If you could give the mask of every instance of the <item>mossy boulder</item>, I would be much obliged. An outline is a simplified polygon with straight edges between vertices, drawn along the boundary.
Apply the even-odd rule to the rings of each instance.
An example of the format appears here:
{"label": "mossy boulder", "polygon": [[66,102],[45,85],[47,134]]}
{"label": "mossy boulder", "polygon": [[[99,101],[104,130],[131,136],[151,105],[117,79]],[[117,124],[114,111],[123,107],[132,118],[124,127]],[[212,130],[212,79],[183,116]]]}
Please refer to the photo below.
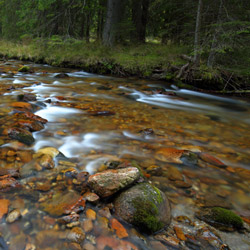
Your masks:
{"label": "mossy boulder", "polygon": [[26,73],[30,71],[30,68],[27,66],[23,66],[19,68],[18,71],[19,72],[21,72]]}
{"label": "mossy boulder", "polygon": [[227,209],[219,207],[214,207],[210,209],[204,209],[198,212],[196,215],[198,218],[219,229],[219,230],[226,231],[232,231],[236,229],[242,229],[243,227],[243,221],[240,216],[237,215],[233,212]]}
{"label": "mossy boulder", "polygon": [[127,222],[137,227],[142,231],[149,233],[153,233],[158,231],[169,225],[171,220],[170,205],[168,200],[164,193],[154,186],[150,184],[145,182],[146,183],[141,183],[134,186],[121,193],[115,200],[114,204],[115,208],[115,213]]}

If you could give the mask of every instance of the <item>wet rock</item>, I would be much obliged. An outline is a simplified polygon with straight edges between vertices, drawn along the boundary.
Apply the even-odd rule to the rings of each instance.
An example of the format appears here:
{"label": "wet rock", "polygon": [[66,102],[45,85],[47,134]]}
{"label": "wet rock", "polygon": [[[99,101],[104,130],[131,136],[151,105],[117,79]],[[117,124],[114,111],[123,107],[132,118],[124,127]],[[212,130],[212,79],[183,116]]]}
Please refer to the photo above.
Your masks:
{"label": "wet rock", "polygon": [[100,250],[106,250],[110,249],[115,250],[138,250],[138,248],[133,244],[127,241],[119,240],[112,237],[100,236],[97,239],[97,249]]}
{"label": "wet rock", "polygon": [[128,234],[125,228],[124,227],[117,219],[114,218],[110,220],[111,227],[114,231],[115,229],[116,234],[120,239],[128,237]]}
{"label": "wet rock", "polygon": [[167,168],[167,171],[168,179],[174,181],[178,180],[181,181],[183,180],[183,177],[181,173],[178,169],[178,168],[171,166]]}
{"label": "wet rock", "polygon": [[93,223],[91,219],[88,219],[84,221],[83,224],[83,228],[86,233],[90,232],[91,230],[92,232],[93,227]]}
{"label": "wet rock", "polygon": [[150,166],[146,169],[149,174],[156,176],[161,176],[163,173],[162,167],[156,165],[152,165]]}
{"label": "wet rock", "polygon": [[80,217],[78,214],[74,213],[66,216],[64,216],[62,217],[57,220],[60,224],[66,224],[78,221]]}
{"label": "wet rock", "polygon": [[160,190],[153,186],[147,183],[142,183],[136,185],[121,193],[116,199],[114,204],[115,208],[115,213],[127,222],[136,226],[143,231],[151,233],[155,232],[163,228],[169,224],[171,219],[170,206],[167,197]]}
{"label": "wet rock", "polygon": [[236,229],[242,229],[243,227],[243,220],[237,215],[233,212],[229,210],[223,208],[217,207],[215,207],[211,209],[203,209],[196,213],[196,216],[200,219],[217,228],[220,230],[225,231],[232,231]]}
{"label": "wet rock", "polygon": [[181,240],[185,241],[186,239],[186,238],[181,228],[177,226],[174,226],[174,230],[176,234],[176,236],[177,236],[179,240]]}
{"label": "wet rock", "polygon": [[60,153],[56,148],[52,147],[44,147],[46,148],[42,148],[37,151],[33,156],[35,158],[37,158],[43,155],[49,155],[54,158],[55,157]]}
{"label": "wet rock", "polygon": [[24,116],[28,118],[42,123],[42,124],[46,124],[48,121],[46,119],[42,118],[39,116],[32,114],[34,113],[28,112],[23,113]]}
{"label": "wet rock", "polygon": [[36,95],[35,95],[31,93],[27,93],[25,94],[21,94],[17,96],[17,100],[18,102],[22,101],[20,102],[25,102],[36,101]]}
{"label": "wet rock", "polygon": [[107,170],[93,175],[89,177],[88,181],[88,185],[99,195],[104,198],[112,195],[118,191],[130,185],[140,178],[140,173],[138,169],[134,167],[129,167],[127,168],[120,169],[114,170]]}
{"label": "wet rock", "polygon": [[18,178],[20,177],[19,169],[10,169],[0,168],[0,176],[4,176]]}
{"label": "wet rock", "polygon": [[96,212],[95,211],[91,209],[87,209],[86,212],[86,216],[87,218],[92,220],[96,220]]}
{"label": "wet rock", "polygon": [[32,107],[30,103],[24,102],[13,102],[12,104],[11,102],[11,107],[23,110],[31,111],[32,109]]}
{"label": "wet rock", "polygon": [[58,78],[67,78],[70,76],[66,73],[60,73],[58,74],[57,74],[53,77]]}
{"label": "wet rock", "polygon": [[231,202],[224,198],[220,197],[213,193],[209,193],[205,195],[203,203],[203,206],[208,208],[209,207],[217,207],[228,208],[232,208],[232,204]]}
{"label": "wet rock", "polygon": [[11,139],[17,140],[29,146],[33,144],[35,140],[30,132],[24,129],[20,128],[14,128],[16,127],[12,128],[8,130],[8,134]]}
{"label": "wet rock", "polygon": [[107,218],[110,218],[111,216],[110,209],[107,207],[105,207],[101,209],[98,211],[98,214]]}
{"label": "wet rock", "polygon": [[115,112],[111,111],[107,111],[103,110],[104,111],[89,111],[88,114],[92,116],[108,116],[115,115]]}
{"label": "wet rock", "polygon": [[87,201],[94,204],[97,204],[100,199],[100,198],[97,194],[90,192],[86,192],[83,196],[86,200]]}
{"label": "wet rock", "polygon": [[53,195],[52,198],[40,204],[41,209],[53,216],[60,216],[64,214],[69,214],[72,212],[78,212],[82,211],[85,207],[85,202],[84,198],[74,191],[68,191],[70,192],[61,193],[59,192]]}
{"label": "wet rock", "polygon": [[74,227],[67,235],[67,240],[72,241],[70,242],[81,243],[83,242],[85,238],[85,234],[83,230],[79,227]]}
{"label": "wet rock", "polygon": [[53,158],[52,159],[51,155],[45,154],[39,159],[39,165],[43,168],[48,169],[52,169],[56,166],[55,165]]}
{"label": "wet rock", "polygon": [[160,161],[166,162],[181,163],[182,163],[181,159],[180,159],[185,151],[186,150],[181,150],[173,148],[161,148],[155,152],[155,158]]}
{"label": "wet rock", "polygon": [[11,177],[7,178],[0,180],[0,191],[8,191],[12,189],[14,189],[20,187],[20,186],[19,182],[15,179]]}
{"label": "wet rock", "polygon": [[67,232],[62,232],[54,230],[45,230],[38,232],[36,236],[36,242],[39,247],[43,249],[44,248],[53,246],[55,242],[57,242],[59,240],[65,240],[67,236]]}
{"label": "wet rock", "polygon": [[16,210],[11,211],[8,215],[6,219],[6,220],[8,223],[12,223],[19,219],[21,217],[21,213],[19,209],[14,209]]}
{"label": "wet rock", "polygon": [[95,246],[90,243],[87,243],[83,245],[83,249],[86,250],[96,250]]}
{"label": "wet rock", "polygon": [[150,244],[151,245],[151,249],[164,250],[168,249],[166,247],[166,246],[159,241],[151,241]]}
{"label": "wet rock", "polygon": [[82,248],[80,244],[73,242],[71,243],[69,243],[67,249],[72,250],[82,250]]}
{"label": "wet rock", "polygon": [[222,168],[226,168],[227,166],[222,162],[213,156],[209,154],[205,153],[199,153],[199,157],[204,161],[218,167]]}
{"label": "wet rock", "polygon": [[22,231],[21,234],[16,236],[15,237],[11,239],[9,249],[12,250],[17,250],[24,249],[26,245],[27,241],[27,237]]}
{"label": "wet rock", "polygon": [[174,248],[175,249],[179,249],[179,246],[180,240],[172,236],[163,234],[157,234],[154,238],[160,241],[169,246]]}
{"label": "wet rock", "polygon": [[8,213],[8,209],[10,204],[10,201],[6,199],[0,199],[0,221],[4,215]]}
{"label": "wet rock", "polygon": [[32,132],[37,131],[39,131],[43,129],[44,127],[45,126],[41,123],[36,121],[28,120],[18,120],[14,125],[18,127],[20,127],[26,129],[26,128],[30,131]]}
{"label": "wet rock", "polygon": [[145,128],[147,129],[140,130],[139,133],[140,133],[144,136],[148,136],[151,135],[151,136],[155,134],[152,128]]}

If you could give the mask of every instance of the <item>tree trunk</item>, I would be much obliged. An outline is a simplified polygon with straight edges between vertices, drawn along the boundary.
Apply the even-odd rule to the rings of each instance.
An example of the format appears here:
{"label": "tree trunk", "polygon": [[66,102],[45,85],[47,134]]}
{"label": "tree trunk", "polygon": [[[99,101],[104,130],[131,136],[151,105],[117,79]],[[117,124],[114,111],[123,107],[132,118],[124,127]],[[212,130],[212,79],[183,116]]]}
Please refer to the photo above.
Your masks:
{"label": "tree trunk", "polygon": [[218,13],[216,25],[216,27],[213,37],[212,44],[210,50],[209,57],[208,55],[207,65],[208,67],[212,67],[213,66],[215,57],[216,51],[215,51],[217,43],[217,38],[219,30],[220,22],[220,18],[222,10],[223,4],[223,0],[220,0],[220,3]]}
{"label": "tree trunk", "polygon": [[132,33],[131,36],[131,40],[135,42],[145,43],[146,33],[146,28],[148,17],[149,0],[133,0],[132,5],[132,19],[135,29]]}
{"label": "tree trunk", "polygon": [[87,13],[86,16],[86,23],[85,27],[86,27],[85,39],[88,44],[90,41],[90,13]]}
{"label": "tree trunk", "polygon": [[200,38],[201,20],[201,15],[203,4],[203,0],[199,0],[198,5],[196,20],[195,34],[194,45],[194,62],[196,66],[199,66],[200,62],[201,47],[200,42]]}
{"label": "tree trunk", "polygon": [[101,41],[102,39],[103,30],[104,20],[104,11],[105,5],[104,7],[105,2],[103,0],[99,0],[99,8],[97,16],[98,16],[97,29],[97,41]]}
{"label": "tree trunk", "polygon": [[118,36],[118,33],[119,23],[121,20],[124,3],[124,0],[108,0],[107,5],[107,12],[106,21],[104,26],[103,35],[103,44],[106,46],[113,46]]}

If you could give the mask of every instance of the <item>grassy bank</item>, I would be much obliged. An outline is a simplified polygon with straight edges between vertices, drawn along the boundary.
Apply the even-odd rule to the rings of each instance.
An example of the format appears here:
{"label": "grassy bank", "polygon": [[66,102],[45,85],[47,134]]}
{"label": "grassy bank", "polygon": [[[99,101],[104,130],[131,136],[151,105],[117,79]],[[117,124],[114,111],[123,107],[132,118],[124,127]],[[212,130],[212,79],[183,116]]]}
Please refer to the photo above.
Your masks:
{"label": "grassy bank", "polygon": [[185,46],[163,45],[152,43],[148,43],[143,45],[133,46],[117,46],[111,49],[96,43],[86,43],[82,41],[70,39],[62,41],[59,37],[55,37],[49,40],[25,40],[21,42],[13,42],[0,40],[0,56],[6,58],[13,58],[23,60],[28,60],[40,63],[47,63],[54,66],[67,67],[73,67],[80,68],[89,72],[101,74],[108,74],[118,76],[135,76],[145,78],[162,80],[188,83],[196,87],[215,90],[233,90],[239,87],[244,89],[250,74],[246,74],[243,76],[236,75],[232,72],[219,69],[209,69],[203,64],[199,69],[195,68],[190,68],[181,75],[179,74],[183,65],[187,64],[187,59],[180,55],[187,55],[191,53],[191,49]]}

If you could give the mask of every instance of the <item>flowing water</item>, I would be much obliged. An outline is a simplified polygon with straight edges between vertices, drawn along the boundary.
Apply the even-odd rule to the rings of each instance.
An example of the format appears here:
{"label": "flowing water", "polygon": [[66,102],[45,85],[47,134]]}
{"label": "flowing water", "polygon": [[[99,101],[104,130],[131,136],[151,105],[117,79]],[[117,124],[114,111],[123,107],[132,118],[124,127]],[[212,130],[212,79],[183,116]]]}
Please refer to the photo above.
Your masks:
{"label": "flowing water", "polygon": [[[220,97],[177,88],[170,84],[140,80],[114,78],[90,74],[77,70],[53,68],[47,65],[28,64],[34,72],[28,73],[21,73],[16,70],[24,63],[12,60],[7,63],[2,61],[0,65],[0,84],[1,88],[0,113],[1,125],[0,146],[1,152],[0,165],[1,169],[19,169],[20,175],[17,180],[20,187],[0,191],[0,249],[95,249],[102,249],[101,237],[115,241],[107,246],[117,243],[120,247],[113,249],[131,249],[128,245],[130,241],[139,249],[225,249],[226,244],[232,249],[249,249],[250,245],[247,230],[243,232],[226,232],[220,231],[206,224],[195,217],[195,213],[203,207],[214,207],[221,206],[234,211],[244,219],[246,228],[250,220],[250,199],[249,195],[250,169],[250,134],[249,130],[250,116],[250,104],[244,100]],[[111,201],[104,201],[97,205],[87,203],[86,207],[77,213],[81,216],[72,225],[57,222],[60,216],[50,211],[46,202],[52,195],[57,195],[59,200],[70,198],[70,192],[84,193],[74,182],[74,175],[85,171],[92,174],[105,169],[113,162],[119,161],[139,166],[145,176],[168,196],[172,209],[172,226],[154,237],[139,232],[129,225],[123,224],[129,236],[121,240],[110,224],[110,219],[114,216]],[[34,142],[30,145],[23,144],[7,137],[3,132],[13,124],[9,119],[13,114],[23,112],[12,106],[22,94],[32,94],[37,98],[28,102],[32,104],[34,114],[48,120],[43,130],[33,132]],[[56,166],[52,169],[41,169],[35,163],[35,154],[40,150],[47,147],[60,152],[54,159]],[[67,235],[75,227],[84,229],[78,235],[85,234],[85,239],[72,239]],[[174,226],[180,227],[187,239],[183,240],[175,233]],[[110,218],[105,217],[98,211],[107,206],[111,212]],[[14,222],[10,222],[9,215],[15,209],[19,214]],[[191,222],[187,224],[180,221],[181,216],[187,216]],[[89,219],[86,210],[90,209],[97,217]],[[92,224],[89,231],[84,226],[90,219]],[[193,158],[185,157],[184,152],[193,152]],[[61,78],[56,77],[61,71],[69,75]],[[5,212],[3,204],[8,204]]]}

